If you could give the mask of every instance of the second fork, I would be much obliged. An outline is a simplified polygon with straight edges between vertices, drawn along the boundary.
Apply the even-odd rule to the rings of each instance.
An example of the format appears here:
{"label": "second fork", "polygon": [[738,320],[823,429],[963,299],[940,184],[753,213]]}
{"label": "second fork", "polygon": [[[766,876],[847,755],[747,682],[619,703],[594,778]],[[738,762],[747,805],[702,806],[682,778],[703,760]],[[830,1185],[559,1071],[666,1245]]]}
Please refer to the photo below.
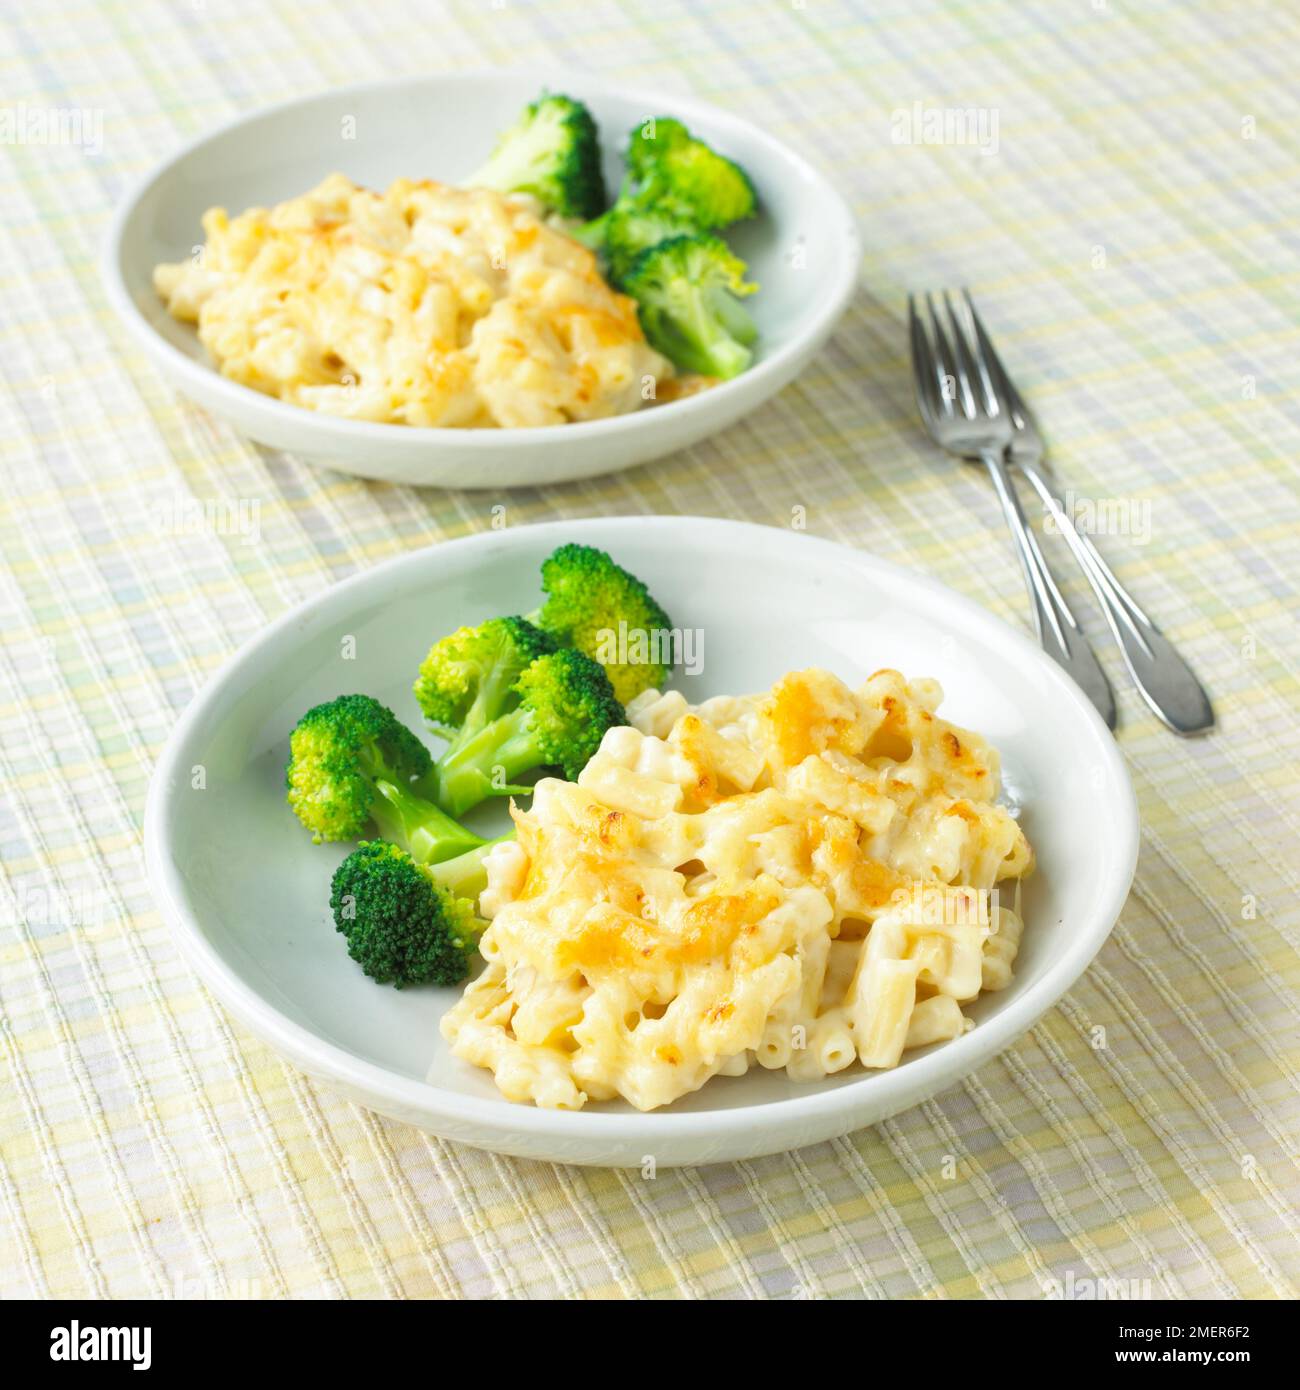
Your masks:
{"label": "second fork", "polygon": [[950,296],[945,291],[943,301],[949,328],[945,330],[940,312],[928,292],[925,297],[929,329],[923,325],[914,296],[909,296],[909,321],[917,402],[928,431],[941,448],[966,460],[978,458],[990,475],[1014,540],[1029,594],[1035,628],[1041,645],[1075,680],[1113,731],[1116,724],[1116,705],[1109,681],[1050,572],[1009,477],[1005,458],[1014,427],[1001,405],[977,343],[974,349]]}

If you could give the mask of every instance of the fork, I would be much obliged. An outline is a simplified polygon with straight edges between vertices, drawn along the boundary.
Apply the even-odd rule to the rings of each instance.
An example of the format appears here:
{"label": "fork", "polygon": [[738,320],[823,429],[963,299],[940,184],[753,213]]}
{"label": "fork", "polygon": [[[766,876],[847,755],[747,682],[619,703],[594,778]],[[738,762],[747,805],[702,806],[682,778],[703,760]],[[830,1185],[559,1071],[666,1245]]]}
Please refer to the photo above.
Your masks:
{"label": "fork", "polygon": [[1086,533],[1077,529],[1056,494],[1046,461],[1044,443],[1032,416],[1002,364],[967,291],[962,291],[980,354],[1012,426],[1009,459],[1032,486],[1083,569],[1132,678],[1147,705],[1173,732],[1187,737],[1213,730],[1215,719],[1210,699],[1183,658],[1118,580]]}
{"label": "fork", "polygon": [[1075,680],[1113,731],[1116,723],[1116,707],[1110,684],[1049,570],[1009,477],[1006,461],[1015,427],[994,386],[978,341],[974,351],[947,291],[942,297],[951,331],[951,343],[931,294],[924,295],[930,331],[923,325],[915,297],[909,294],[909,321],[916,398],[926,428],[939,447],[965,460],[978,458],[989,473],[1013,538],[1029,594],[1035,630],[1043,649]]}

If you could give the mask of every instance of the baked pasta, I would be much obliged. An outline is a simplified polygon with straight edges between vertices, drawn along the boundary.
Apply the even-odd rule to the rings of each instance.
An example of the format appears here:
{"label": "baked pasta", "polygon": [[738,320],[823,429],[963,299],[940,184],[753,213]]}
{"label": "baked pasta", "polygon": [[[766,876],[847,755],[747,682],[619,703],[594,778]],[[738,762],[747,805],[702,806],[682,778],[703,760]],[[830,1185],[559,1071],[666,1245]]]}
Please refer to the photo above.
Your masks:
{"label": "baked pasta", "polygon": [[156,266],[153,283],[176,319],[197,323],[199,338],[227,378],[299,406],[351,419],[422,426],[510,428],[551,425],[625,414],[673,393],[656,389],[673,378],[673,366],[645,343],[634,303],[604,282],[593,253],[545,223],[540,206],[527,196],[399,178],[379,194],[334,173],[305,195],[232,217],[215,207],[202,218],[206,241],[192,261]]}
{"label": "baked pasta", "polygon": [[850,1067],[893,1068],[905,1050],[954,1038],[971,1026],[961,1006],[1009,983],[1022,923],[996,886],[1019,881],[1033,866],[1032,850],[1014,817],[998,803],[998,755],[981,737],[938,718],[938,683],[879,670],[856,692],[824,670],[789,673],[764,695],[714,698],[692,708],[679,693],[646,692],[627,707],[630,726],[611,729],[576,783],[541,780],[528,811],[511,808],[519,835],[492,852],[480,911],[491,920],[479,944],[487,966],[441,1023],[456,1056],[489,1070],[508,1099],[568,1110],[619,1096],[643,1111],[669,1104],[717,1075],[737,1075],[756,1065],[810,1081]]}

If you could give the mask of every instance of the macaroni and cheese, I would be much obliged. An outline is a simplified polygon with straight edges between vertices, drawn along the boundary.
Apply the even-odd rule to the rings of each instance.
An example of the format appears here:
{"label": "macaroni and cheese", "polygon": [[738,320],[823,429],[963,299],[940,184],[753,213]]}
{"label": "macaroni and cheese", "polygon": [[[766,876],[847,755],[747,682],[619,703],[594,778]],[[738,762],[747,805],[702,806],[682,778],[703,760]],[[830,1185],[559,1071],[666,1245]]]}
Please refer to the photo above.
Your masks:
{"label": "macaroni and cheese", "polygon": [[680,694],[648,691],[627,707],[630,726],[611,729],[576,783],[541,780],[528,811],[513,810],[519,837],[492,851],[480,911],[492,920],[479,945],[487,966],[441,1023],[456,1056],[490,1070],[508,1099],[562,1109],[621,1096],[642,1111],[668,1104],[717,1075],[737,1075],[756,1065],[812,1080],[851,1066],[893,1068],[906,1049],[950,1039],[971,1027],[962,1005],[1009,982],[1021,932],[1019,914],[998,902],[997,883],[1020,880],[1032,868],[1032,851],[1015,819],[997,803],[998,755],[982,738],[938,718],[938,683],[879,670],[856,692],[824,670],[788,674],[763,696],[714,698],[693,709]]}
{"label": "macaroni and cheese", "polygon": [[634,304],[603,281],[592,253],[544,222],[538,205],[528,197],[399,178],[382,194],[359,187],[336,173],[308,193],[268,209],[253,208],[233,218],[217,207],[202,218],[206,242],[193,261],[155,267],[154,285],[176,319],[197,323],[199,337],[227,378],[302,407],[353,419],[423,426],[506,427],[544,426],[625,414],[673,393],[673,366],[645,343]]}

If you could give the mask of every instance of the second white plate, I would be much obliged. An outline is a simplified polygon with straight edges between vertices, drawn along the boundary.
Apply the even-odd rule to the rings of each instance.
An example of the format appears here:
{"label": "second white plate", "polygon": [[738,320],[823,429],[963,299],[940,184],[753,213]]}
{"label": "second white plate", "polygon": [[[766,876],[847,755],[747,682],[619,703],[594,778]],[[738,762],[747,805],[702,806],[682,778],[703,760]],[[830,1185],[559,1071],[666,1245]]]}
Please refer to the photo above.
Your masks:
{"label": "second white plate", "polygon": [[[826,339],[853,293],[862,252],[852,214],[829,182],[800,156],[753,125],[712,106],[670,93],[625,89],[570,70],[497,71],[452,74],[341,88],[251,114],[189,145],[165,161],[122,202],[110,231],[103,267],[108,297],[153,362],[177,388],[257,441],[363,476],[407,483],[476,488],[553,483],[625,468],[694,444],[737,420],[791,380]],[[762,214],[726,233],[762,289],[747,302],[761,333],[756,362],[741,376],[691,398],[611,419],[536,429],[502,430],[430,429],[341,419],[290,405],[229,380],[214,369],[192,326],[172,320],[151,284],[154,265],[189,258],[202,238],[200,217],[212,205],[236,212],[298,196],[335,170],[370,188],[383,188],[400,175],[454,182],[467,176],[485,160],[497,137],[544,88],[585,100],[599,123],[611,195],[621,179],[621,152],[629,131],[653,116],[673,114],[747,169],[759,193]]]}

